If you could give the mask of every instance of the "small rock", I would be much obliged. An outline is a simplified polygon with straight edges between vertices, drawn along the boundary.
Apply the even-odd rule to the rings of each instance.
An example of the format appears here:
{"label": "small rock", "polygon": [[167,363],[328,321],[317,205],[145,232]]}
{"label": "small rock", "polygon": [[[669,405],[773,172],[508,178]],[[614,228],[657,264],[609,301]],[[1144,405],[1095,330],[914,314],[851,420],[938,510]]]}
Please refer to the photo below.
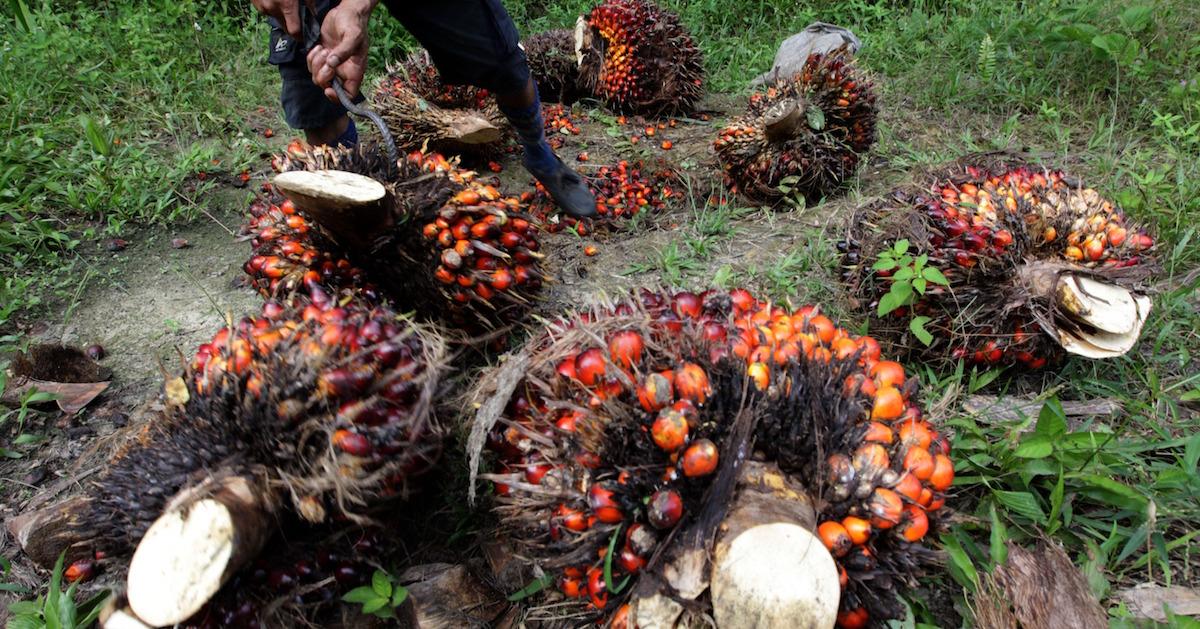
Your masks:
{"label": "small rock", "polygon": [[171,242],[172,248],[177,249],[181,249],[186,248],[190,246],[189,240],[182,238],[174,238]]}

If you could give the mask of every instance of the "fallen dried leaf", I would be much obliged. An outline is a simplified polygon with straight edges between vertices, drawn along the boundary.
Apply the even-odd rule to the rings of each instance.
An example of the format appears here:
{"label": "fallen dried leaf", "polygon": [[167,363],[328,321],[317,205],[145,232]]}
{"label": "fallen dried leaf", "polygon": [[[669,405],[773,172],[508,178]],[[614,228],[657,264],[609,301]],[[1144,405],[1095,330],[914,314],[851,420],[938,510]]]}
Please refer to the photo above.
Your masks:
{"label": "fallen dried leaf", "polygon": [[1200,589],[1176,586],[1166,587],[1151,583],[1145,583],[1134,587],[1116,592],[1116,597],[1126,603],[1129,610],[1134,617],[1148,619],[1164,623],[1167,619],[1164,606],[1169,607],[1174,615],[1195,616],[1200,615]]}
{"label": "fallen dried leaf", "polygon": [[46,381],[31,378],[17,377],[12,380],[0,398],[0,401],[10,404],[19,404],[24,395],[32,389],[56,396],[54,401],[58,408],[69,415],[74,414],[86,406],[109,387],[110,382],[78,383],[69,383]]}

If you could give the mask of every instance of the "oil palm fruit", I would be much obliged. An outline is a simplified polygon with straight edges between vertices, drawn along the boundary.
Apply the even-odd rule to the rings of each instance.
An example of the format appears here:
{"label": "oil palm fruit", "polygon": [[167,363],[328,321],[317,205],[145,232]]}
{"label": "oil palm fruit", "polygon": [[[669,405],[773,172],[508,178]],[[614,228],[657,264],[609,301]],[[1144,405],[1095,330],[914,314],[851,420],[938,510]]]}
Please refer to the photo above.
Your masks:
{"label": "oil palm fruit", "polygon": [[[620,160],[614,165],[603,166],[584,178],[596,199],[597,223],[602,222],[607,226],[616,227],[621,219],[630,219],[644,212],[659,212],[665,208],[669,200],[678,194],[671,185],[679,180],[673,168],[656,168],[641,161]],[[530,202],[530,213],[544,224],[547,231],[556,232],[565,228],[586,229],[587,222],[581,225],[579,220],[569,217],[552,218],[558,213],[551,199],[540,183],[535,183],[536,192]]]}
{"label": "oil palm fruit", "polygon": [[751,95],[746,113],[732,121],[720,131],[714,146],[731,189],[758,201],[776,202],[797,192],[811,204],[837,190],[857,169],[863,156],[876,141],[877,106],[873,86],[853,61],[851,53],[844,47],[829,53],[810,55],[801,72],[791,77],[781,77],[763,91]]}
{"label": "oil palm fruit", "polygon": [[422,50],[410,56],[402,62],[391,66],[375,87],[372,103],[388,125],[399,151],[431,150],[449,154],[486,154],[498,151],[508,127],[504,117],[487,90],[470,86],[449,85],[442,81],[427,52]]}
{"label": "oil palm fruit", "polygon": [[[505,409],[495,421],[475,425],[494,457],[495,511],[521,556],[555,578],[558,594],[598,622],[616,615],[630,626],[674,626],[684,611],[664,601],[661,582],[688,599],[712,601],[712,615],[721,626],[735,618],[753,625],[828,626],[842,613],[881,621],[901,615],[897,588],[910,585],[932,557],[920,541],[934,528],[954,471],[949,459],[934,463],[946,441],[920,413],[916,383],[898,364],[881,360],[878,342],[838,328],[814,306],[790,309],[760,301],[739,288],[730,292],[670,293],[647,291],[550,324],[524,347],[530,361],[515,388],[502,367],[482,377],[475,398]],[[917,477],[904,466],[918,459],[929,466]],[[612,575],[587,587],[587,574]],[[656,572],[650,579],[636,581],[649,568]],[[810,552],[824,542],[829,553]]]}
{"label": "oil palm fruit", "polygon": [[257,556],[285,514],[312,523],[358,518],[406,491],[414,477],[429,468],[440,451],[441,432],[432,421],[432,405],[444,367],[444,343],[436,332],[398,313],[371,288],[347,259],[325,248],[330,242],[287,202],[277,206],[261,199],[252,204],[250,225],[255,251],[246,267],[254,284],[272,296],[257,317],[246,317],[220,329],[164,388],[160,410],[117,450],[87,492],[28,517],[19,536],[32,558],[52,563],[60,551],[72,558],[108,562],[129,560],[127,594],[132,613],[151,626],[169,626],[192,616],[239,569]]}
{"label": "oil palm fruit", "polygon": [[544,102],[555,102],[569,105],[587,93],[579,83],[579,68],[573,33],[567,29],[555,29],[531,35],[523,43],[531,72],[538,86],[539,94]]}
{"label": "oil palm fruit", "polygon": [[[328,170],[347,171],[382,183],[387,192],[379,203],[344,208],[311,206],[298,208],[311,216],[351,254],[346,269],[363,269],[397,304],[475,331],[511,323],[525,313],[543,284],[537,228],[522,211],[522,201],[503,193],[439,154],[414,151],[392,167],[372,149],[312,148],[295,143],[274,164],[284,173],[276,178],[276,186],[284,185],[283,176],[309,177]],[[287,259],[284,274],[293,279],[298,271],[307,270],[304,251]],[[339,273],[322,259],[321,272]],[[279,245],[271,244],[271,260],[283,257],[275,252]],[[255,242],[265,241],[260,230]]]}
{"label": "oil palm fruit", "polygon": [[617,109],[654,115],[666,113],[692,111],[702,95],[704,74],[701,52],[677,15],[658,6],[649,0],[605,0],[576,22],[575,48],[579,55],[581,81],[592,93]]}
{"label": "oil palm fruit", "polygon": [[[1066,353],[1092,358],[1117,357],[1134,347],[1152,302],[1140,289],[1156,268],[1153,237],[1131,222],[1123,211],[1096,191],[1063,171],[1030,163],[1015,155],[993,154],[969,157],[934,174],[930,184],[896,191],[889,198],[859,210],[840,248],[844,251],[845,277],[860,306],[877,315],[880,300],[908,276],[917,257],[937,272],[922,271],[924,278],[943,276],[946,284],[930,282],[895,309],[875,318],[870,326],[882,338],[933,359],[963,360],[978,365],[1017,365],[1032,370],[1059,363]],[[908,242],[909,264],[899,266],[881,261],[881,254],[903,239]],[[908,323],[914,317],[927,317],[925,327],[933,337],[928,346],[914,338]]]}

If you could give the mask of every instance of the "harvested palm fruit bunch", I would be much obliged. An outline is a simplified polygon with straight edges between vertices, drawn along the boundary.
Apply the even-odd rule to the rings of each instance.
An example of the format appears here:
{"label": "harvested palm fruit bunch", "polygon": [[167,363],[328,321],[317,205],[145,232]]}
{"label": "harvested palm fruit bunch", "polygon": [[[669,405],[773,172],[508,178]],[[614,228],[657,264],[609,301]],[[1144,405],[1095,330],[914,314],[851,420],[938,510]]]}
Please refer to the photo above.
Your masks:
{"label": "harvested palm fruit bunch", "polygon": [[761,302],[741,291],[667,294],[644,291],[636,298],[555,323],[513,358],[517,379],[502,366],[481,380],[476,397],[485,408],[503,409],[494,424],[480,414],[475,430],[494,454],[495,510],[521,556],[550,578],[566,606],[550,602],[544,609],[582,615],[617,626],[686,626],[710,613],[719,627],[864,625],[901,615],[897,589],[911,585],[932,554],[921,542],[934,525],[954,475],[948,441],[925,419],[917,402],[917,384],[898,363],[881,359],[877,341],[841,330],[813,306],[792,310]]}
{"label": "harvested palm fruit bunch", "polygon": [[[558,150],[563,146],[565,136],[580,135],[581,131],[565,106],[561,104],[543,105],[544,131],[548,142],[553,149]],[[584,115],[583,120],[588,119]]]}
{"label": "harvested palm fruit bunch", "polygon": [[566,29],[555,29],[530,36],[523,43],[531,72],[537,84],[541,99],[545,102],[571,104],[586,94],[586,90],[579,84],[579,65],[575,49],[574,33]]}
{"label": "harvested palm fruit bunch", "polygon": [[[870,326],[881,337],[933,359],[954,359],[982,365],[1016,365],[1035,369],[1059,362],[1067,353],[1093,358],[1118,357],[1134,347],[1152,303],[1140,288],[1156,268],[1153,238],[1129,220],[1121,209],[1079,180],[1058,170],[1025,163],[1016,157],[988,155],[969,158],[934,175],[930,185],[901,191],[858,212],[841,247],[844,252],[845,278],[861,306],[876,315]],[[918,341],[909,328],[914,317],[924,317],[928,345]],[[931,280],[918,287],[912,279],[919,263],[921,278]]]}
{"label": "harvested palm fruit bunch", "polygon": [[701,52],[676,15],[647,0],[606,0],[578,19],[575,34],[575,47],[580,56],[580,81],[594,95],[603,99],[613,108],[653,115],[693,110],[703,93],[704,72]]}
{"label": "harvested palm fruit bunch", "polygon": [[[350,268],[360,267],[400,304],[433,318],[444,319],[472,330],[497,327],[513,322],[525,313],[543,284],[537,229],[522,212],[521,199],[504,196],[493,186],[482,182],[473,171],[464,170],[437,154],[412,153],[392,168],[371,149],[311,148],[295,143],[275,163],[283,173],[275,178],[275,185],[297,199],[296,206],[325,228],[350,256]],[[376,201],[354,201],[358,189],[379,185]],[[304,196],[307,189],[337,198],[332,203]],[[357,183],[330,182],[328,173],[343,173],[336,176]]]}
{"label": "harvested palm fruit bunch", "polygon": [[[630,163],[623,159],[614,166],[602,166],[591,176],[584,176],[596,199],[597,220],[615,221],[629,219],[643,212],[659,212],[666,206],[667,201],[677,194],[670,184],[676,180],[675,171],[665,168],[653,169],[641,162]],[[535,183],[537,192],[532,199],[529,209],[532,215],[544,221],[547,231],[556,232],[566,228],[579,229],[583,224],[575,218],[563,216],[557,221],[546,220],[557,212],[551,199],[540,183]]]}
{"label": "harvested palm fruit bunch", "polygon": [[399,151],[430,150],[450,154],[468,153],[473,154],[499,151],[507,124],[502,113],[486,90],[468,86],[450,85],[443,83],[427,53],[422,51],[391,67],[375,88],[373,103],[389,126]]}
{"label": "harvested palm fruit bunch", "polygon": [[875,142],[877,111],[873,86],[853,62],[852,56],[845,47],[825,55],[811,54],[802,71],[794,76],[778,79],[763,92],[752,94],[746,113],[721,130],[713,144],[731,189],[758,201],[777,202],[790,194],[799,193],[811,204],[837,190],[857,169],[863,156]]}

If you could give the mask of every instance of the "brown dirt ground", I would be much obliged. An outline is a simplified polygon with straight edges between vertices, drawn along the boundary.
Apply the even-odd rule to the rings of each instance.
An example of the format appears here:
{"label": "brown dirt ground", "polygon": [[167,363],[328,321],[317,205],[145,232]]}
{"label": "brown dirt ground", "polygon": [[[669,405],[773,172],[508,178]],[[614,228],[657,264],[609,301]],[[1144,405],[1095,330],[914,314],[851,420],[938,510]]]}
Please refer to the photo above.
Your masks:
{"label": "brown dirt ground", "polygon": [[[88,263],[104,281],[92,282],[76,303],[29,326],[28,336],[35,341],[103,345],[109,354],[101,363],[114,371],[112,387],[76,417],[50,415],[26,428],[50,438],[20,459],[0,460],[0,520],[7,520],[56,494],[64,495],[94,472],[116,430],[137,423],[137,410],[157,397],[163,374],[177,373],[181,358],[210,337],[228,317],[257,312],[261,299],[239,282],[248,246],[234,238],[250,192],[226,187],[208,197],[211,217],[166,229],[145,229],[130,237],[130,247],[117,253],[96,253]],[[716,95],[705,104],[714,117],[711,121],[687,119],[636,147],[620,140],[645,125],[637,118],[621,129],[593,118],[580,124],[582,135],[565,137],[560,156],[586,174],[620,158],[663,159],[681,171],[694,193],[633,230],[618,228],[582,238],[565,230],[545,237],[546,269],[553,280],[535,314],[548,318],[603,294],[616,295],[632,286],[654,286],[663,282],[654,272],[629,272],[666,245],[689,237],[694,212],[703,207],[710,192],[720,190],[718,169],[708,146],[724,113],[741,107],[739,98]],[[755,274],[791,251],[805,248],[816,232],[837,233],[846,214],[866,198],[881,194],[919,165],[953,157],[946,147],[965,132],[961,124],[952,136],[945,122],[906,109],[884,98],[882,142],[845,195],[801,211],[775,213],[752,209],[732,219],[732,235],[716,243],[714,253],[683,277],[683,284],[696,287],[710,284],[716,270],[728,264],[737,282],[757,289]],[[419,538],[409,540],[400,560],[478,556],[476,534],[486,530],[488,515],[466,510],[464,466],[452,446],[430,492],[408,511],[424,513],[400,527]],[[5,532],[0,540],[0,555],[13,559],[13,572],[5,580],[37,587],[47,574],[28,563]],[[783,292],[797,299],[832,297],[836,269],[816,268],[803,284]],[[504,158],[501,179],[507,191],[526,189],[531,183],[515,157]],[[1000,121],[977,118],[968,125],[975,137],[995,138]],[[174,250],[169,243],[176,237],[186,238],[191,246]],[[110,578],[102,577],[84,589],[115,585]],[[10,595],[0,595],[0,621],[6,614]],[[600,254],[584,256],[583,245],[595,243]],[[592,158],[585,164],[574,160],[580,150],[587,150]],[[657,147],[663,138],[675,142],[671,152]],[[822,287],[814,294],[804,287]]]}

